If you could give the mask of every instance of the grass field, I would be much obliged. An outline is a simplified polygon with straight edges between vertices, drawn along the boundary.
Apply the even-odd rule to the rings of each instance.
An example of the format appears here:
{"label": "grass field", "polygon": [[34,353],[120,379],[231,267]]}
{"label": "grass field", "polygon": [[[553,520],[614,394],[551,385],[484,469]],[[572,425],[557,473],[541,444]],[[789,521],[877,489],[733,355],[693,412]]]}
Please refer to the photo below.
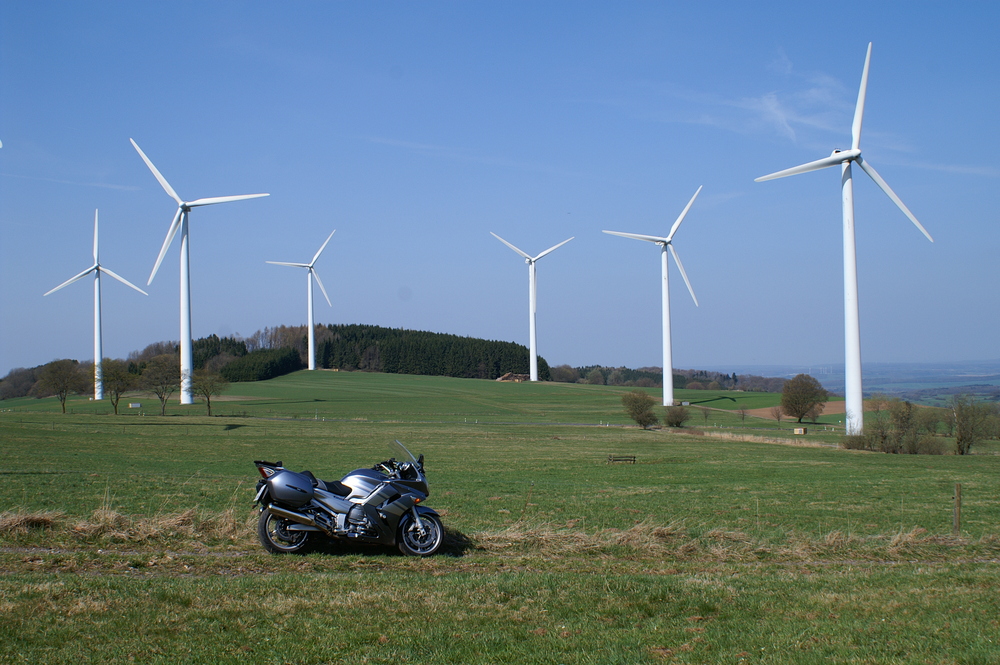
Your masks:
{"label": "grass field", "polygon": [[[512,663],[1000,663],[1000,456],[994,443],[969,456],[892,456],[836,449],[834,431],[794,438],[787,423],[741,421],[725,394],[705,395],[720,406],[707,426],[698,415],[687,432],[638,430],[621,412],[620,389],[596,386],[510,384],[424,377],[303,372],[271,382],[235,385],[210,419],[202,406],[169,406],[165,418],[142,397],[144,415],[107,415],[108,406],[77,399],[63,416],[54,400],[9,400],[0,414],[0,662]],[[387,443],[397,438],[426,457],[432,498],[450,533],[444,554],[423,561],[379,549],[320,547],[306,557],[267,556],[256,543],[251,502],[256,475],[252,459],[277,459],[329,479],[384,458]],[[961,530],[952,534],[954,484],[963,490]],[[635,454],[637,465],[607,465],[607,454]],[[737,394],[762,409],[775,395]]]}

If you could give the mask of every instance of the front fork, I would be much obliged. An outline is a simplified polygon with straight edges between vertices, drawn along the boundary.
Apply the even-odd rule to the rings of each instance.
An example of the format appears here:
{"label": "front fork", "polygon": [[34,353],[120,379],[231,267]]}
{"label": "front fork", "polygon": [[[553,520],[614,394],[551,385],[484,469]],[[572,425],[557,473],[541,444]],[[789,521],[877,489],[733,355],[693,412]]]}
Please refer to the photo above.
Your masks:
{"label": "front fork", "polygon": [[426,537],[426,530],[417,510],[417,506],[415,504],[411,509],[414,522],[418,532],[421,538]]}

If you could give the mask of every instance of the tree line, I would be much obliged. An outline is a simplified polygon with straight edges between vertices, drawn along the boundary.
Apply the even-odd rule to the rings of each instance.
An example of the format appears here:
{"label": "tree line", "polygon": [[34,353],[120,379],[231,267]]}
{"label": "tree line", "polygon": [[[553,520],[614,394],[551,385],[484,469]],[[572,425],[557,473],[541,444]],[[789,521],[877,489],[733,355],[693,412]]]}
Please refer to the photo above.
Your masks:
{"label": "tree line", "polygon": [[[596,365],[579,367],[573,367],[564,364],[551,368],[551,380],[558,382],[649,388],[662,387],[662,370],[656,367],[632,369],[624,367],[612,367]],[[746,392],[781,392],[786,379],[753,375],[738,375],[734,372],[730,375],[721,372],[688,369],[690,370],[674,370],[672,377],[674,389],[707,390],[740,390]]]}

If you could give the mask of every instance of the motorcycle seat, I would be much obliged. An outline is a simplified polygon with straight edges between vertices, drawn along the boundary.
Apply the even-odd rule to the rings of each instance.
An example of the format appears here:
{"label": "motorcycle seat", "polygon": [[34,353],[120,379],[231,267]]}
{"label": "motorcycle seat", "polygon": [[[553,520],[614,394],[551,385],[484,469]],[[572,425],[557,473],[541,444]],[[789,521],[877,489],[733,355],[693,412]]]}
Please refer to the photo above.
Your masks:
{"label": "motorcycle seat", "polygon": [[352,490],[349,486],[345,485],[339,481],[324,481],[317,478],[311,471],[307,470],[300,472],[311,480],[313,487],[321,489],[342,497],[346,497],[350,495]]}
{"label": "motorcycle seat", "polygon": [[353,490],[350,486],[345,485],[339,481],[319,481],[324,485],[326,490],[336,495],[343,497],[349,496]]}

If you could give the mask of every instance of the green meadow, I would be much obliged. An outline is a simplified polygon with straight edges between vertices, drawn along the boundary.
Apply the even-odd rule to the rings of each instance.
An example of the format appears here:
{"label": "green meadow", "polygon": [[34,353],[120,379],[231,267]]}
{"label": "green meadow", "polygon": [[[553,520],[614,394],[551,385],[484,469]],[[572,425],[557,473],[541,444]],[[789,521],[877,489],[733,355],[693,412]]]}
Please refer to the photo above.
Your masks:
{"label": "green meadow", "polygon": [[[204,405],[168,405],[165,418],[149,396],[126,397],[118,417],[107,404],[72,397],[63,416],[55,399],[0,402],[0,662],[529,663],[1000,663],[1000,446],[987,443],[968,456],[900,456],[841,450],[836,417],[795,436],[791,423],[740,416],[737,410],[773,407],[780,395],[679,390],[678,398],[700,407],[683,430],[640,430],[622,413],[620,388],[561,384],[511,384],[446,378],[334,372],[301,372],[259,384],[234,384],[206,418]],[[319,544],[306,556],[267,556],[255,541],[254,459],[273,459],[328,479],[383,459],[393,438],[426,455],[431,497],[449,532],[443,554],[427,559],[411,559],[383,549]],[[954,491],[962,486],[961,522],[954,531]],[[607,464],[609,454],[636,455],[636,464]]]}

